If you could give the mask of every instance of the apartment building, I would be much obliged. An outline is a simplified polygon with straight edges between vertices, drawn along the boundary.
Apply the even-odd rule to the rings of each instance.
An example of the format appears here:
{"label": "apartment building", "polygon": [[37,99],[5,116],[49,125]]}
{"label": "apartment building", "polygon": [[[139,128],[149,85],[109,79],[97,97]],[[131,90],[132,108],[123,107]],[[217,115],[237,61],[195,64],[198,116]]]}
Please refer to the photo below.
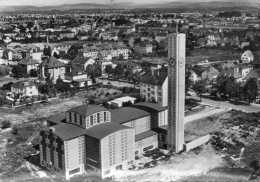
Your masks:
{"label": "apartment building", "polygon": [[140,84],[140,95],[147,101],[157,103],[162,106],[167,106],[168,104],[168,84],[167,69],[163,68],[162,69],[156,70],[152,70],[144,75],[142,76]]}

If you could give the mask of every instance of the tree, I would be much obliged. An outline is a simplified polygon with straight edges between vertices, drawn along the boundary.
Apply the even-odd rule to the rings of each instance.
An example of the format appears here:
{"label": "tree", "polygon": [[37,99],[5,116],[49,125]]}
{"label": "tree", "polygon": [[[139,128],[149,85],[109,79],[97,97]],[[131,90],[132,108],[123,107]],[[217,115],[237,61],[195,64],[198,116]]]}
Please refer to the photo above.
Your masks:
{"label": "tree", "polygon": [[83,50],[83,46],[80,44],[75,44],[73,45],[69,48],[69,49],[67,53],[67,57],[70,59],[75,59],[76,57],[79,53],[82,48]]}
{"label": "tree", "polygon": [[112,65],[107,65],[105,68],[105,72],[109,75],[113,74],[114,72],[114,68],[113,70]]}
{"label": "tree", "polygon": [[86,73],[90,76],[93,81],[93,83],[96,83],[96,77],[97,77],[101,76],[102,72],[101,74],[101,65],[97,63],[93,63],[95,64],[91,64],[86,67]]}
{"label": "tree", "polygon": [[63,92],[70,91],[70,86],[67,82],[66,84],[60,77],[56,80],[56,84],[55,87],[58,91]]}
{"label": "tree", "polygon": [[46,47],[48,46],[45,46],[43,51],[43,55],[48,56],[50,57],[52,53],[51,47],[50,46]]}
{"label": "tree", "polygon": [[244,95],[247,99],[249,103],[250,103],[255,100],[258,94],[258,90],[257,79],[253,78],[249,78],[251,79],[247,80],[246,84],[245,84],[243,89],[244,93]]}
{"label": "tree", "polygon": [[36,69],[32,69],[31,71],[30,69],[30,76],[33,77],[37,77],[38,75],[37,70]]}
{"label": "tree", "polygon": [[13,77],[18,78],[27,77],[28,76],[27,73],[26,67],[23,66],[19,64],[14,66],[13,65],[12,71]]}
{"label": "tree", "polygon": [[200,100],[201,102],[201,97],[202,95],[206,90],[205,84],[206,85],[205,81],[201,80],[197,82],[196,82],[193,87],[194,91],[200,96]]}
{"label": "tree", "polygon": [[55,58],[59,59],[60,57],[57,52],[54,52],[53,55]]}

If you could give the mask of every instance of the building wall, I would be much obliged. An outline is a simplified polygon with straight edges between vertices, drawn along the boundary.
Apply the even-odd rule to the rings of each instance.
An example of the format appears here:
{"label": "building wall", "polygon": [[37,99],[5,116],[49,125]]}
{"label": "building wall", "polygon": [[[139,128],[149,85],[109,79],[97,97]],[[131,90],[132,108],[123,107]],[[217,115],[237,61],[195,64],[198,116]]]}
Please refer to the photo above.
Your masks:
{"label": "building wall", "polygon": [[114,170],[122,168],[122,169],[127,168],[128,164],[132,162],[134,159],[134,142],[135,144],[134,137],[134,130],[131,128],[127,129],[124,129],[116,132],[110,135],[109,135],[101,140],[101,175],[102,177],[106,177],[110,175]]}
{"label": "building wall", "polygon": [[50,133],[48,132],[41,132],[40,151],[40,161],[41,165],[48,168],[49,169],[61,171],[60,170],[64,171],[65,167],[64,149],[64,145],[63,141],[54,135],[50,135]]}
{"label": "building wall", "polygon": [[163,106],[167,106],[168,104],[168,78],[166,78],[164,82],[161,86],[157,85],[152,85],[144,83],[141,83],[140,86],[140,94],[145,100],[149,102],[154,101],[160,105]]}
{"label": "building wall", "polygon": [[88,136],[86,136],[86,145],[85,143],[86,149],[86,169],[93,169],[91,170],[100,169],[101,167],[101,161],[100,154],[101,156],[100,149],[100,141],[98,139]]}
{"label": "building wall", "polygon": [[48,69],[48,73],[50,74],[50,77],[55,84],[56,82],[59,77],[63,80],[65,79],[65,67],[59,67],[61,68],[56,68]]}
{"label": "building wall", "polygon": [[66,112],[66,122],[69,123],[73,123],[83,127],[84,128],[89,128],[96,125],[106,122],[110,122],[111,120],[111,115],[109,111],[103,111],[92,114],[86,117],[75,112]]}
{"label": "building wall", "polygon": [[157,148],[158,148],[158,137],[156,133],[155,135],[151,136],[135,142],[135,155],[140,155],[144,153],[146,151],[151,150]]}
{"label": "building wall", "polygon": [[65,171],[66,179],[68,179],[73,176],[79,174],[83,174],[85,171],[85,167],[84,163],[85,159],[85,137],[83,136],[79,137],[77,137],[77,138],[66,141],[64,141],[64,145],[65,163]]}
{"label": "building wall", "polygon": [[123,125],[134,128],[135,134],[136,135],[142,133],[151,129],[151,116],[148,116],[141,118],[131,121],[128,122],[123,124]]}

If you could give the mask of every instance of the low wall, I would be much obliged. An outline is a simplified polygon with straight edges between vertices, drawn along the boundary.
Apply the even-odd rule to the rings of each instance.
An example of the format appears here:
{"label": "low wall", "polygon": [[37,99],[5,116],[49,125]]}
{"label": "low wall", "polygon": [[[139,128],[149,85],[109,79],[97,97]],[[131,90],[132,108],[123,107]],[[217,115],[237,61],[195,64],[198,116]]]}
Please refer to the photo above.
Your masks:
{"label": "low wall", "polygon": [[185,144],[185,150],[188,151],[189,151],[206,143],[210,140],[211,136],[209,134],[204,136],[203,136],[196,139],[192,141]]}

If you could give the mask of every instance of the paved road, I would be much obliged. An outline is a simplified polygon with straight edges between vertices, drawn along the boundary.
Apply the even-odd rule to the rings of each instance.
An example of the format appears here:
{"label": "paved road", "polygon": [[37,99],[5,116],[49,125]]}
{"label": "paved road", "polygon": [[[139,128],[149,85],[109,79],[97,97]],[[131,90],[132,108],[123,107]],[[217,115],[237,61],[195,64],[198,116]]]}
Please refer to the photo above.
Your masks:
{"label": "paved road", "polygon": [[215,108],[211,110],[203,110],[197,113],[186,116],[185,116],[184,120],[185,124],[191,122],[204,118],[214,115],[222,113],[224,113],[230,110],[231,109],[225,108]]}
{"label": "paved road", "polygon": [[[203,104],[212,106],[221,108],[226,109],[232,109],[241,111],[245,112],[250,113],[260,112],[260,105],[252,105],[254,104],[248,105],[236,105],[229,103],[231,102],[225,101],[217,101],[205,98],[202,98],[202,102],[201,103]],[[199,98],[194,97],[197,99]]]}

